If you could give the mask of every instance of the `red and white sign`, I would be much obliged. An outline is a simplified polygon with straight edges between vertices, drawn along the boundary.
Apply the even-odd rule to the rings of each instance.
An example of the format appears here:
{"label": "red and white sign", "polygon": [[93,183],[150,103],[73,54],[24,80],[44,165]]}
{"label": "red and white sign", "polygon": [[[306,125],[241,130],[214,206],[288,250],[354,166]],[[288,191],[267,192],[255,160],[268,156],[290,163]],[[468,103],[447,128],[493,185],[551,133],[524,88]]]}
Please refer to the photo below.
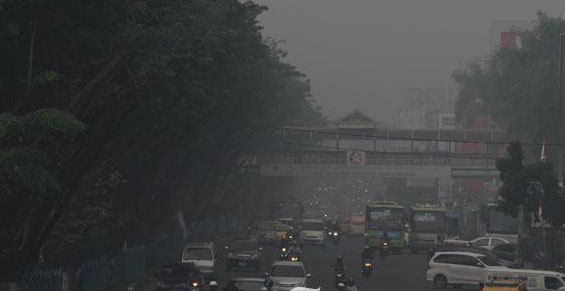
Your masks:
{"label": "red and white sign", "polygon": [[366,153],[362,151],[348,151],[346,152],[347,164],[350,165],[365,165],[365,161]]}

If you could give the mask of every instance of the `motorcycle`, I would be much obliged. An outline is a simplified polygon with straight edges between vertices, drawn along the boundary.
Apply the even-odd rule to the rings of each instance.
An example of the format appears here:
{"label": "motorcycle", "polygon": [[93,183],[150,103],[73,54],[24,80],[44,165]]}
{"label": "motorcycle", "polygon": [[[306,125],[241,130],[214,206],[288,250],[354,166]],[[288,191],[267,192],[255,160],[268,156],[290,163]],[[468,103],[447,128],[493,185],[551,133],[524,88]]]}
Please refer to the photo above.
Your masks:
{"label": "motorcycle", "polygon": [[335,287],[338,288],[338,284],[341,283],[345,283],[345,270],[343,269],[335,269],[334,267],[334,275]]}
{"label": "motorcycle", "polygon": [[284,248],[281,248],[281,253],[279,257],[280,260],[283,261],[301,261],[301,255],[298,253],[290,253],[288,249]]}
{"label": "motorcycle", "polygon": [[327,235],[329,239],[333,244],[337,246],[338,242],[339,243],[341,236],[340,232],[336,231],[328,231],[328,233]]}
{"label": "motorcycle", "polygon": [[388,255],[389,253],[388,242],[386,241],[382,241],[381,244],[379,252],[380,256],[381,259],[385,259]]}
{"label": "motorcycle", "polygon": [[367,259],[363,261],[362,272],[365,278],[368,279],[370,276],[372,272],[373,264],[371,260]]}
{"label": "motorcycle", "polygon": [[192,280],[189,284],[189,291],[201,291],[203,286],[201,286],[201,282],[200,282],[197,280]]}

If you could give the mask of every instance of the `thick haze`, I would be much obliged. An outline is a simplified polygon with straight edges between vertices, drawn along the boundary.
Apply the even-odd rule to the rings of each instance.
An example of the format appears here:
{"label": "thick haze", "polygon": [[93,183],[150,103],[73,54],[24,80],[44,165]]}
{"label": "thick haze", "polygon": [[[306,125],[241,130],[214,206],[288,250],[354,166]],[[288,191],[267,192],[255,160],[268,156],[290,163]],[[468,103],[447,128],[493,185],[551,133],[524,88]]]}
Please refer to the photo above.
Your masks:
{"label": "thick haze", "polygon": [[491,32],[496,21],[518,20],[516,22],[528,22],[535,19],[537,10],[542,10],[553,16],[558,16],[565,7],[565,1],[515,0],[347,0],[255,0],[270,8],[260,17],[266,35],[285,42],[282,46],[289,52],[288,61],[294,64],[312,80],[313,93],[326,114],[332,119],[338,118],[357,107],[377,120],[393,121],[398,106],[403,104],[407,88],[450,88],[455,87],[449,76],[459,65],[459,61],[488,55],[491,44]]}

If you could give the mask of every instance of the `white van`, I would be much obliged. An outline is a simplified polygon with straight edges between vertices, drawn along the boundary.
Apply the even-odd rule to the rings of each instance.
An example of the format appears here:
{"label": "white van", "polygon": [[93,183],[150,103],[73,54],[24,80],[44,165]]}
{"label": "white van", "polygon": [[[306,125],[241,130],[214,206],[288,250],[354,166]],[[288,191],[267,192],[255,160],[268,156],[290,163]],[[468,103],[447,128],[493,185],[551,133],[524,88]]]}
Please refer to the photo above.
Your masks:
{"label": "white van", "polygon": [[528,291],[562,290],[565,290],[565,274],[556,272],[539,270],[511,269],[505,270],[487,270],[484,274],[484,282],[485,284],[493,282],[502,281],[507,282],[511,281],[518,282],[525,282]]}

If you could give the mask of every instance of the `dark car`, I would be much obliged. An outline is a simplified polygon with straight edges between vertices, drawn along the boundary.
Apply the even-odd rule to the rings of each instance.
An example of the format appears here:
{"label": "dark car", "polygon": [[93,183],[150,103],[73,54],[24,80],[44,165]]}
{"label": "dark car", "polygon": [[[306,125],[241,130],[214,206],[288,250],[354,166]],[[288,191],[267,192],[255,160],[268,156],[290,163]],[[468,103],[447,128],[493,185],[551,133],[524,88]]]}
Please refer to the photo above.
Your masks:
{"label": "dark car", "polygon": [[492,253],[497,257],[500,259],[508,261],[515,261],[516,258],[517,246],[516,244],[501,244],[496,246],[492,249]]}
{"label": "dark car", "polygon": [[173,291],[184,291],[188,290],[195,291],[199,291],[203,289],[205,282],[203,276],[193,264],[187,263],[175,263],[164,265],[155,275],[157,283],[157,290],[162,291],[166,290]]}
{"label": "dark car", "polygon": [[247,269],[260,270],[260,257],[262,248],[260,248],[257,239],[239,238],[240,239],[235,239],[225,248],[228,250],[226,268],[228,271],[236,268],[241,269]]}

